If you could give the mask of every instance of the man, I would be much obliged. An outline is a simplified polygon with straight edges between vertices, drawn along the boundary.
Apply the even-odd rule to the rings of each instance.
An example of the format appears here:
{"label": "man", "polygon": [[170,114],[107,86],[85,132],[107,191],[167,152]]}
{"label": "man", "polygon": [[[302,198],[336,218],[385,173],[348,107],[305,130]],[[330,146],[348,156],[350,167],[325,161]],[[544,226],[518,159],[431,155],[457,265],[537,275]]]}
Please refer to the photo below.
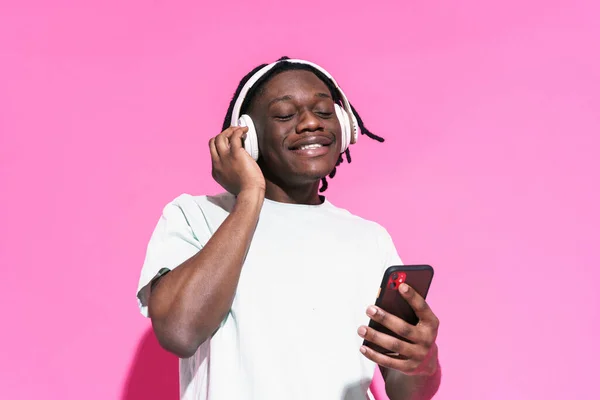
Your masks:
{"label": "man", "polygon": [[[333,177],[344,153],[350,162],[348,146],[356,141],[357,132],[382,141],[368,130],[333,78],[319,66],[303,61],[283,58],[273,64],[259,66],[243,78],[229,107],[222,133],[209,140],[214,179],[228,192],[217,196],[179,196],[167,205],[150,240],[137,291],[141,312],[150,318],[159,343],[167,350],[180,357],[181,398],[186,400],[231,399],[285,400],[290,399],[365,399],[377,363],[381,369],[390,399],[430,399],[439,388],[440,374],[436,343],[438,320],[424,300],[405,284],[399,289],[421,319],[416,327],[371,306],[385,268],[401,263],[389,233],[382,227],[334,206],[318,192],[327,188],[326,176]],[[370,317],[408,340],[398,340],[368,327]],[[400,354],[395,359],[362,346],[363,338]]]}

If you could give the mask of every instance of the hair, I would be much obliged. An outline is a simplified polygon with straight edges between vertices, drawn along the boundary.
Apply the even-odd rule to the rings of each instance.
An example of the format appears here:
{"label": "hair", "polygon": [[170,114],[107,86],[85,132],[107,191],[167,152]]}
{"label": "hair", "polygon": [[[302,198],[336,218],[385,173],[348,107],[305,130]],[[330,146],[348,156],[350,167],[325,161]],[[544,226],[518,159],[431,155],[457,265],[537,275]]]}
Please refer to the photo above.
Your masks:
{"label": "hair", "polygon": [[[334,102],[338,103],[342,100],[340,94],[332,80],[327,77],[320,71],[306,64],[287,62],[280,62],[259,79],[248,92],[241,107],[241,114],[245,113],[255,98],[262,93],[266,83],[275,76],[282,72],[292,70],[306,70],[315,74],[319,79],[325,83],[331,93]],[[223,123],[222,130],[227,129],[231,124],[231,119],[235,103],[243,87],[257,72],[269,64],[263,64],[256,67],[242,78],[238,86],[230,103]],[[379,142],[384,142],[384,138],[377,135],[368,130],[360,116],[352,104],[349,104],[358,123],[361,133]],[[336,174],[338,166],[344,162],[343,154],[345,154],[347,163],[351,163],[351,157],[349,148],[342,154],[340,154],[335,166],[328,176],[329,178],[333,178]],[[328,187],[327,177],[322,177],[321,183],[320,192],[324,192]],[[277,61],[284,61],[289,59],[289,57],[282,57]]]}

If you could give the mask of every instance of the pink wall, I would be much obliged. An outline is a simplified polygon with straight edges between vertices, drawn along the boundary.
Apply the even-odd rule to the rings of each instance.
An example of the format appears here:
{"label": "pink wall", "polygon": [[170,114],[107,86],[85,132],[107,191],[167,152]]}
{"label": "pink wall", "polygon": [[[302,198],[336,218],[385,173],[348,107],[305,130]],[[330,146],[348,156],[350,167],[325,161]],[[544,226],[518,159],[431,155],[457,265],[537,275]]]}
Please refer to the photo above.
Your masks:
{"label": "pink wall", "polygon": [[566,1],[483,1],[361,3],[308,1],[287,6],[272,1],[232,2],[116,2],[23,1],[0,4],[0,249],[1,281],[0,399],[111,399],[176,398],[176,360],[160,349],[136,307],[135,290],[147,240],[163,205],[181,192],[212,193],[219,189],[210,179],[207,139],[218,132],[228,101],[239,78],[258,63],[285,55],[312,59],[329,69],[339,80],[371,129],[389,139],[382,145],[364,138],[353,150],[353,164],[342,166],[329,191],[332,201],[388,226],[406,263],[429,262],[438,269],[429,302],[442,320],[439,341],[445,377],[437,399],[596,399],[600,328],[598,248],[600,166],[597,157],[600,141],[600,35],[597,3]]}

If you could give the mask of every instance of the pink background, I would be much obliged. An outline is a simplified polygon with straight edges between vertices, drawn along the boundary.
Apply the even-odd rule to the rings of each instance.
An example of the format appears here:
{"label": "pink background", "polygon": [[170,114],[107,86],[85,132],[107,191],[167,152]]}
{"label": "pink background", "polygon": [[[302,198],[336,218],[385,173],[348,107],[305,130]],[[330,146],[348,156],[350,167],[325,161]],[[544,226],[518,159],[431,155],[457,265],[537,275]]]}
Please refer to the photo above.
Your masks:
{"label": "pink background", "polygon": [[382,145],[364,137],[352,150],[354,163],[342,165],[328,192],[332,201],[389,228],[405,263],[430,262],[437,270],[429,301],[442,321],[439,339],[444,377],[438,399],[596,399],[600,333],[597,253],[599,237],[600,53],[599,7],[597,2],[545,1],[360,2],[332,1],[277,2],[273,1],[204,2],[84,1],[4,1],[0,7],[0,230],[1,289],[0,399],[110,399],[177,398],[177,360],[159,348],[148,323],[137,311],[135,291],[147,241],[164,204],[182,192],[213,193],[220,189],[210,178],[207,139],[218,133],[229,99],[242,75],[258,64],[284,55],[310,59],[325,66],[340,82],[370,128],[388,139]]}

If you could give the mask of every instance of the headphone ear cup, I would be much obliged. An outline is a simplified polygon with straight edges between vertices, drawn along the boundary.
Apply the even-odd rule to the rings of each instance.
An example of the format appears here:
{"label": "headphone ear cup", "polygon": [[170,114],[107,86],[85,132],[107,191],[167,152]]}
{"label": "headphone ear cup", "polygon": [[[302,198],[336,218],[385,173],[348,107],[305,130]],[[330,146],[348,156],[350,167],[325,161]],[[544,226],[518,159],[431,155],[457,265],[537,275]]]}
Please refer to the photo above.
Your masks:
{"label": "headphone ear cup", "polygon": [[349,143],[353,144],[357,143],[358,137],[361,132],[357,119],[353,113],[351,115],[353,123],[352,125],[354,128],[351,133],[351,142]]}
{"label": "headphone ear cup", "polygon": [[334,105],[336,114],[340,124],[341,128],[341,147],[340,152],[343,153],[347,150],[352,140],[351,124],[350,123],[349,117],[347,113],[342,107],[337,104]]}
{"label": "headphone ear cup", "polygon": [[245,149],[255,161],[258,160],[259,154],[258,140],[256,130],[253,122],[249,115],[243,114],[238,121],[238,126],[247,127],[248,129],[244,143]]}

